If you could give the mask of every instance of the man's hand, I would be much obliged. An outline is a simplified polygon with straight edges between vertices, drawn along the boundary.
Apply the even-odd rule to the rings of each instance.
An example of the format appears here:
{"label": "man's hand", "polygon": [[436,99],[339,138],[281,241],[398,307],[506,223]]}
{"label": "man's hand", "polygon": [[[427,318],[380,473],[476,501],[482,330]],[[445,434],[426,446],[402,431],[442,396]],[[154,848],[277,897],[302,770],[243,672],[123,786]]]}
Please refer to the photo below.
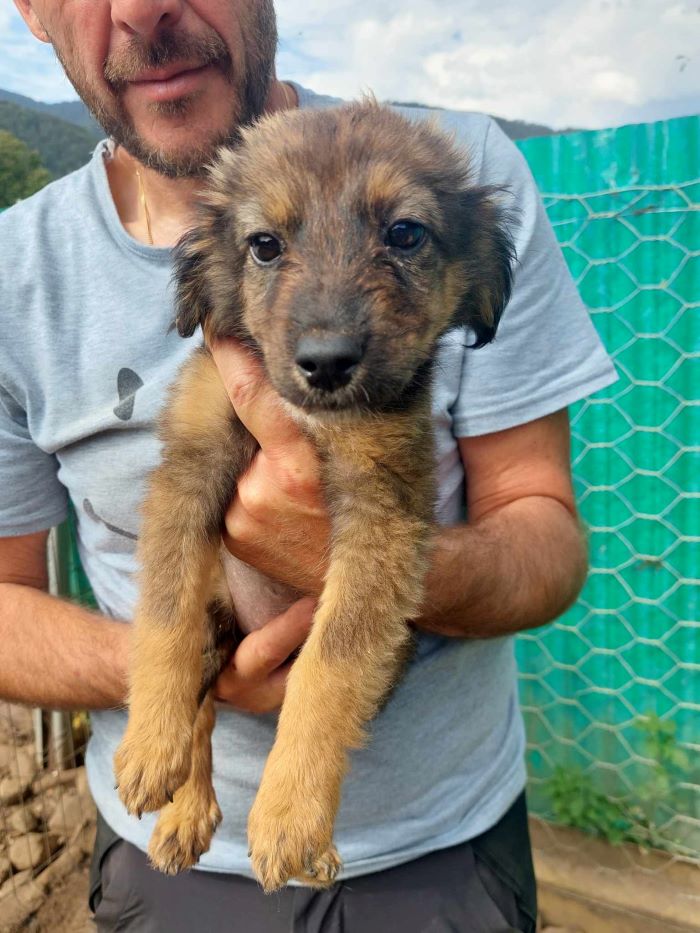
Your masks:
{"label": "man's hand", "polygon": [[[549,622],[570,605],[585,580],[588,552],[576,513],[570,469],[568,413],[564,409],[525,424],[483,436],[459,439],[459,447],[468,480],[467,524],[437,529],[423,612],[416,626],[446,636],[479,638],[503,635]],[[226,545],[233,554],[272,577],[316,597],[320,595],[328,557],[330,524],[320,485],[317,452],[284,410],[256,360],[230,340],[214,348],[216,362],[238,415],[262,447],[242,482],[226,519]]]}
{"label": "man's hand", "polygon": [[213,690],[215,699],[228,703],[243,711],[257,713],[266,713],[278,709],[283,703],[287,676],[291,667],[290,655],[303,645],[310,630],[316,603],[312,598],[303,598],[295,603],[285,612],[271,620],[263,627],[253,631],[242,640],[229,663],[219,676]]}
{"label": "man's hand", "polygon": [[239,481],[237,493],[226,515],[224,543],[233,555],[271,577],[310,595],[320,595],[327,562],[330,522],[320,483],[318,458],[314,447],[283,408],[280,398],[270,384],[260,363],[234,340],[219,340],[211,348],[216,364],[238,417],[258,441],[260,448],[250,468]]}

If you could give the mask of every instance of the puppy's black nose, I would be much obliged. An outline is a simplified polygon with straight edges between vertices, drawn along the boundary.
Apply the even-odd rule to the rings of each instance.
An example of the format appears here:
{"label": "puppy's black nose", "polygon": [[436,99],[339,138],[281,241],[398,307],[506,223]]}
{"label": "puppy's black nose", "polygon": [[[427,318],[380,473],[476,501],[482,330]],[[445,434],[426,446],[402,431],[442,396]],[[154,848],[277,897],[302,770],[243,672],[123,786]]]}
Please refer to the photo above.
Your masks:
{"label": "puppy's black nose", "polygon": [[363,355],[363,347],[356,337],[336,334],[328,334],[320,336],[303,336],[297,344],[295,359],[298,368],[311,387],[331,392],[347,384],[350,380],[353,372]]}

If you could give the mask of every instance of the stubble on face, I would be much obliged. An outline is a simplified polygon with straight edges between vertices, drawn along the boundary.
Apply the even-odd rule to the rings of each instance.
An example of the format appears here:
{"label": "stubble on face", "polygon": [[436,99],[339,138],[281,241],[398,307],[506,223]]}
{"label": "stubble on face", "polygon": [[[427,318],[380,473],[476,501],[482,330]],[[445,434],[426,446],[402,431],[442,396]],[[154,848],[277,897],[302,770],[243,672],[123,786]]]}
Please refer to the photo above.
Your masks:
{"label": "stubble on face", "polygon": [[[235,143],[242,127],[256,120],[263,113],[273,78],[277,39],[276,20],[272,0],[253,0],[240,24],[242,48],[235,65],[224,39],[208,25],[201,34],[193,35],[175,29],[162,31],[153,42],[147,42],[136,34],[108,57],[103,66],[104,87],[90,80],[81,61],[79,45],[74,36],[67,37],[62,47],[54,42],[54,49],[69,79],[79,95],[108,135],[141,163],[170,178],[196,177],[202,174],[218,147]],[[124,94],[130,83],[145,71],[179,64],[194,67],[209,66],[220,72],[231,92],[230,112],[223,128],[214,131],[209,138],[177,150],[150,143],[140,133],[124,103]],[[185,120],[196,106],[201,95],[196,93],[170,101],[149,104],[150,112],[163,119]]]}

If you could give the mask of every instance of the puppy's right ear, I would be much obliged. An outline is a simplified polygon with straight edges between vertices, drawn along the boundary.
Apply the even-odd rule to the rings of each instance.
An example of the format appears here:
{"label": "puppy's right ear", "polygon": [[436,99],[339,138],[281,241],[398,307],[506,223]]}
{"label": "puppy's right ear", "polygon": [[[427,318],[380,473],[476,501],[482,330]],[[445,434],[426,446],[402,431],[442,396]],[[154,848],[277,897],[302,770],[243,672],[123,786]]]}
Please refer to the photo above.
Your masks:
{"label": "puppy's right ear", "polygon": [[211,301],[206,280],[207,256],[211,254],[210,239],[205,230],[198,228],[194,228],[182,237],[175,248],[174,259],[174,278],[176,286],[176,294],[175,301],[176,309],[175,326],[182,337],[191,337],[199,324],[203,325],[206,318],[212,309]]}

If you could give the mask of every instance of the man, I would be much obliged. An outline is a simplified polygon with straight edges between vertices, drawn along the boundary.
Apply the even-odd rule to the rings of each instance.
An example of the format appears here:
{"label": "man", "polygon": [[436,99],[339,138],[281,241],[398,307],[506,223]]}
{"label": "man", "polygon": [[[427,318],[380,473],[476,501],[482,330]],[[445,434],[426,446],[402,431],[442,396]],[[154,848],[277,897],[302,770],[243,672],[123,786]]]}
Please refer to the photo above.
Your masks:
{"label": "man", "polygon": [[[445,113],[439,118],[471,149],[476,179],[508,185],[521,213],[516,239],[519,258],[514,294],[495,344],[478,352],[465,351],[465,334],[452,334],[441,343],[434,404],[440,494],[435,516],[440,522],[415,661],[373,727],[368,747],[354,755],[335,832],[345,867],[341,882],[323,894],[294,886],[268,899],[251,879],[244,826],[275,727],[291,653],[303,643],[322,583],[329,528],[314,452],[273,403],[273,393],[256,363],[232,343],[215,347],[215,358],[236,410],[262,447],[227,514],[225,544],[236,557],[281,584],[308,594],[243,640],[215,689],[223,705],[214,737],[214,778],[225,819],[197,871],[171,879],[150,871],[143,854],[154,820],[130,820],[113,790],[112,755],[123,730],[128,663],[128,626],[136,595],[134,547],[145,477],[159,457],[153,423],[165,390],[194,344],[171,333],[170,248],[191,222],[202,166],[239,125],[263,113],[295,106],[328,106],[332,101],[278,80],[274,73],[275,23],[271,0],[14,0],[35,36],[52,44],[67,73],[113,141],[98,148],[90,165],[6,213],[0,222],[4,251],[0,280],[5,336],[0,357],[0,638],[0,692],[10,699],[44,706],[94,709],[87,771],[101,817],[96,847],[93,901],[100,930],[314,930],[486,931],[535,929],[534,889],[523,801],[523,735],[517,705],[511,633],[555,618],[575,597],[585,575],[586,558],[571,489],[567,405],[612,381],[614,374],[574,289],[523,160],[487,117]],[[103,613],[97,616],[46,595],[45,543],[48,528],[65,518],[68,495],[76,507],[81,555]],[[272,607],[259,607],[254,623],[264,621]]]}

